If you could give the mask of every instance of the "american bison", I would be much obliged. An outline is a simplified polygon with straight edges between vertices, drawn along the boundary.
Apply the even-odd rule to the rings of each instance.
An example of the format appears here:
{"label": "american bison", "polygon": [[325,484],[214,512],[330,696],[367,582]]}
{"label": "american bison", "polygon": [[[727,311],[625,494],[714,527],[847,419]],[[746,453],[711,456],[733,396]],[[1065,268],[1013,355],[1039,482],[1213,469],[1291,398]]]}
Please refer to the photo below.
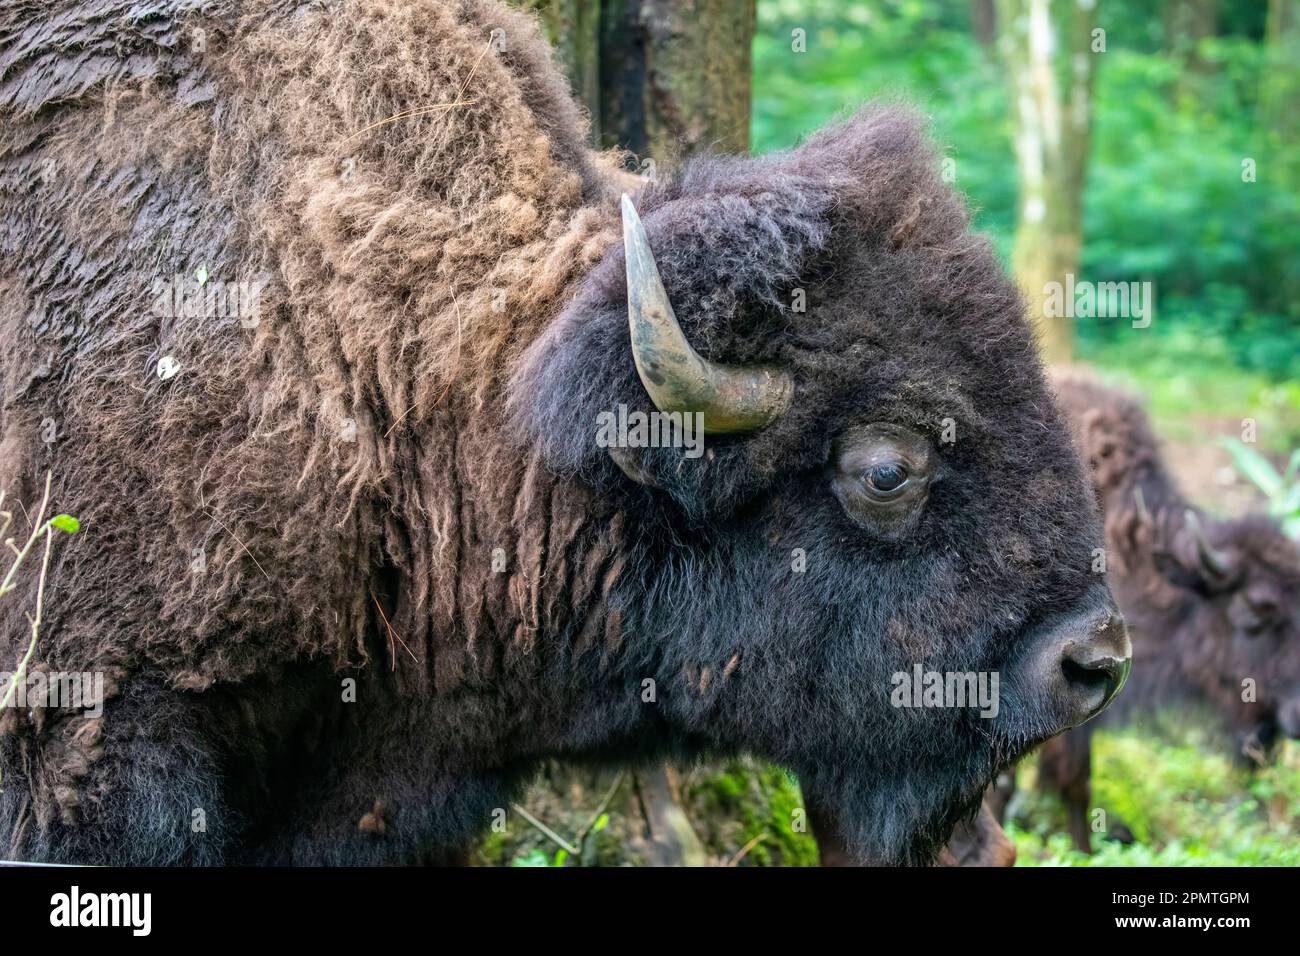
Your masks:
{"label": "american bison", "polygon": [[[1214,520],[1185,500],[1163,464],[1151,425],[1141,405],[1132,397],[1075,374],[1056,381],[1057,393],[1090,471],[1104,516],[1110,584],[1131,631],[1136,669],[1131,689],[1105,717],[1106,724],[1123,720],[1144,709],[1173,704],[1198,706],[1218,714],[1243,757],[1263,761],[1282,737],[1300,738],[1300,551],[1275,522],[1259,514],[1233,520]],[[1088,852],[1092,723],[1047,742],[1040,751],[1039,783],[1060,793],[1066,805],[1073,843]]]}
{"label": "american bison", "polygon": [[[48,469],[56,506],[79,517],[84,532],[61,543],[51,565],[36,667],[106,675],[103,717],[38,705],[4,714],[0,830],[12,856],[86,863],[370,863],[446,859],[496,821],[542,757],[617,762],[748,750],[793,769],[840,821],[853,859],[913,863],[931,859],[1001,764],[1103,708],[1128,672],[1127,635],[1092,559],[1101,521],[1040,369],[1015,290],[941,178],[919,124],[898,108],[869,108],[780,156],[701,159],[620,204],[611,160],[587,151],[583,123],[532,19],[488,0],[162,2],[55,0],[33,19],[22,4],[2,9],[0,480],[12,496],[33,498]],[[958,706],[892,706],[893,677],[931,672],[999,678],[996,714]],[[597,440],[601,424],[655,414],[682,432],[702,414],[705,443]],[[12,662],[25,648],[33,574],[4,611],[0,652]]]}

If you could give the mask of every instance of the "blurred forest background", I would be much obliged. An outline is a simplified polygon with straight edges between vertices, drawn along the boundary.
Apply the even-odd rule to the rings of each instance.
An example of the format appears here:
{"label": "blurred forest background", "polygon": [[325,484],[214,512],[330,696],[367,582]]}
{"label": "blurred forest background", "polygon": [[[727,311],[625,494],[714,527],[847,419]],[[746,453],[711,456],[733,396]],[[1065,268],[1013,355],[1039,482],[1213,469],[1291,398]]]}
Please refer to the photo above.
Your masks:
{"label": "blurred forest background", "polygon": [[[1044,356],[1054,363],[1079,362],[1146,398],[1176,477],[1196,503],[1225,516],[1255,509],[1300,522],[1300,81],[1300,0],[757,0],[522,0],[541,16],[592,123],[595,144],[628,149],[636,172],[657,176],[701,150],[769,152],[794,145],[829,121],[876,97],[907,100],[929,116],[946,175],[970,203],[976,228],[991,235],[1041,325]],[[1300,747],[1289,743],[1274,766],[1249,770],[1234,761],[1210,721],[1184,715],[1149,726],[1099,733],[1094,746],[1093,802],[1134,834],[1132,844],[1098,840],[1091,858],[1071,849],[1058,804],[1033,790],[1032,758],[1024,765],[1008,828],[1024,865],[1300,865]],[[488,865],[654,864],[816,865],[816,845],[801,823],[798,782],[780,769],[744,758],[719,765],[615,774],[553,765],[477,855]],[[1094,282],[1150,282],[1156,300],[1150,326],[1136,329],[1128,318],[1055,319],[1041,315],[1044,284],[1067,275]],[[1241,445],[1242,419],[1255,420],[1257,444]]]}

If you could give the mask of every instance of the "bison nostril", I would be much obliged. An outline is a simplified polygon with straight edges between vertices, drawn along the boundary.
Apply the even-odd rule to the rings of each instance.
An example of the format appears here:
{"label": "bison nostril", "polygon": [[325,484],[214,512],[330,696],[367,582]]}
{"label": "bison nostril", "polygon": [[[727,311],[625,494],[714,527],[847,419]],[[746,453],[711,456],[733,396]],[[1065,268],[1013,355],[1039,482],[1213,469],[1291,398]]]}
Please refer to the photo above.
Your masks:
{"label": "bison nostril", "polygon": [[1073,684],[1097,686],[1107,686],[1106,701],[1117,693],[1127,678],[1131,665],[1131,659],[1089,653],[1086,649],[1081,653],[1073,653],[1080,645],[1067,649],[1062,665],[1068,681]]}
{"label": "bison nostril", "polygon": [[1035,683],[1042,693],[1060,730],[1078,726],[1100,713],[1120,691],[1130,672],[1131,647],[1125,622],[1103,589],[1097,588],[1077,611],[1045,623],[1034,635],[1027,657],[1016,664],[1020,680]]}
{"label": "bison nostril", "polygon": [[1096,620],[1086,637],[1067,642],[1063,649],[1062,666],[1068,685],[1089,691],[1090,697],[1100,689],[1101,693],[1093,714],[1105,706],[1121,689],[1131,669],[1131,646],[1123,619],[1118,613],[1110,612]]}

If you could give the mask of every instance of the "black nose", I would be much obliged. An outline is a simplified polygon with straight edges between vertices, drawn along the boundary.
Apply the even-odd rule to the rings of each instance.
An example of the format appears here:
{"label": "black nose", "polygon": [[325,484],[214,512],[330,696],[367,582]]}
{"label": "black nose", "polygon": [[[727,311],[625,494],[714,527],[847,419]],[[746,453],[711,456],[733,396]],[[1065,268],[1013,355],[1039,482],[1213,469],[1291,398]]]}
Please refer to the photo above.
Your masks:
{"label": "black nose", "polygon": [[1072,700],[1075,722],[1080,723],[1098,714],[1123,687],[1131,668],[1131,647],[1125,623],[1119,611],[1110,607],[1090,619],[1073,624],[1072,633],[1065,636],[1061,645],[1060,667],[1063,673],[1066,693]]}

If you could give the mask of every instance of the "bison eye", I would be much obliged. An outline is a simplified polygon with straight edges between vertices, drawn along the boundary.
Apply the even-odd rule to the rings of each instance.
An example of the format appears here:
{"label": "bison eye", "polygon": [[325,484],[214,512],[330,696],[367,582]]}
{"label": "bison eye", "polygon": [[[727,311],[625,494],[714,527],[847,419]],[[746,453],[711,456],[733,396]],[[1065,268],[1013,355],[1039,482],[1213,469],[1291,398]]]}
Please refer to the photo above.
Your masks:
{"label": "bison eye", "polygon": [[851,429],[836,439],[831,482],[832,491],[850,518],[865,529],[888,539],[898,539],[907,534],[919,519],[939,467],[937,456],[929,439],[907,427],[885,423],[876,423]]}
{"label": "bison eye", "polygon": [[908,480],[908,473],[905,464],[898,462],[875,464],[864,473],[863,480],[869,494],[885,499],[890,499],[900,494]]}
{"label": "bison eye", "polygon": [[1246,602],[1253,620],[1253,627],[1248,628],[1249,633],[1258,634],[1268,629],[1276,622],[1280,615],[1279,605],[1269,597],[1247,596]]}

